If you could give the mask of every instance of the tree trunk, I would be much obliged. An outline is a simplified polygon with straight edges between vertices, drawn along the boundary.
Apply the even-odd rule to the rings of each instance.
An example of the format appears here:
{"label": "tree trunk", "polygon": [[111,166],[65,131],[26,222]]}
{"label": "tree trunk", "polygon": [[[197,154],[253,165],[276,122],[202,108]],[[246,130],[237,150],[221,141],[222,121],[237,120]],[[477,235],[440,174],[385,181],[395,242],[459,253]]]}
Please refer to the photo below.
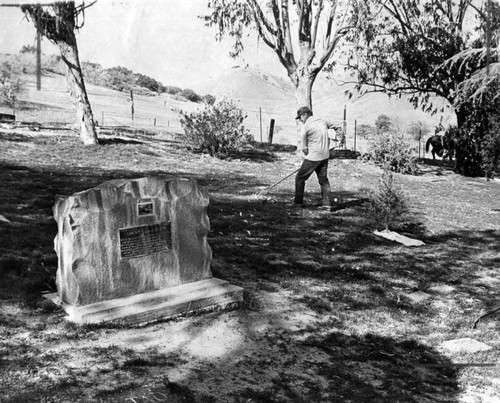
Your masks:
{"label": "tree trunk", "polygon": [[468,113],[463,106],[456,109],[455,110],[457,121],[457,138],[455,144],[456,148],[455,155],[455,162],[454,171],[462,175],[468,175],[466,162],[468,150],[464,150],[464,129]]}
{"label": "tree trunk", "polygon": [[78,54],[77,43],[75,35],[76,24],[75,19],[78,13],[83,12],[83,8],[76,9],[74,1],[65,2],[61,1],[49,5],[44,9],[42,4],[35,5],[33,4],[21,4],[21,10],[32,19],[37,30],[39,32],[53,43],[57,45],[59,49],[65,65],[67,83],[69,92],[74,104],[78,123],[80,130],[80,138],[85,145],[93,145],[98,144],[97,136],[93,117],[85,86]]}
{"label": "tree trunk", "polygon": [[308,106],[313,111],[312,102],[312,88],[317,75],[310,74],[300,74],[296,72],[290,76],[291,80],[295,87],[295,96],[297,104],[297,108],[304,106]]}
{"label": "tree trunk", "polygon": [[62,58],[65,64],[65,73],[69,92],[73,101],[80,130],[80,138],[85,145],[93,145],[98,144],[97,133],[96,135],[95,125],[91,108],[88,98],[84,82],[75,40],[75,45],[73,46],[63,42],[58,43]]}

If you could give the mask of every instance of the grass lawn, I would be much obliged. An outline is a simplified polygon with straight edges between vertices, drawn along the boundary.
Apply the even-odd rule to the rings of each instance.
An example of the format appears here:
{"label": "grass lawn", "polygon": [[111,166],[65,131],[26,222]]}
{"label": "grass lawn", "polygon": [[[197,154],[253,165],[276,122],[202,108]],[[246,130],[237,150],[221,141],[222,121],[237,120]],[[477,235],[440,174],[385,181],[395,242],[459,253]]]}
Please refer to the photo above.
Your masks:
{"label": "grass lawn", "polygon": [[[456,176],[443,161],[422,161],[419,176],[394,175],[410,202],[410,210],[395,230],[426,243],[423,247],[409,248],[373,235],[376,225],[366,213],[368,189],[375,186],[382,172],[377,167],[357,160],[333,160],[328,171],[336,201],[332,213],[313,208],[297,209],[289,206],[293,193],[293,176],[260,198],[254,195],[298,167],[291,146],[261,146],[225,160],[185,152],[170,134],[103,137],[101,146],[83,147],[75,135],[4,131],[0,135],[0,402],[325,402],[495,402],[500,397],[499,312],[488,315],[471,328],[478,316],[500,305],[500,182]],[[243,305],[237,310],[214,312],[155,323],[144,327],[75,326],[65,321],[63,312],[41,297],[42,292],[54,292],[57,261],[52,245],[57,229],[51,212],[55,197],[87,189],[110,179],[140,177],[149,175],[194,177],[210,191],[211,200],[208,212],[211,223],[209,243],[213,250],[212,274],[245,289]],[[470,337],[493,348],[475,353],[452,352],[443,347],[443,341]],[[319,187],[313,177],[305,188],[311,204],[319,202]],[[411,298],[420,290],[430,297],[420,302]]]}

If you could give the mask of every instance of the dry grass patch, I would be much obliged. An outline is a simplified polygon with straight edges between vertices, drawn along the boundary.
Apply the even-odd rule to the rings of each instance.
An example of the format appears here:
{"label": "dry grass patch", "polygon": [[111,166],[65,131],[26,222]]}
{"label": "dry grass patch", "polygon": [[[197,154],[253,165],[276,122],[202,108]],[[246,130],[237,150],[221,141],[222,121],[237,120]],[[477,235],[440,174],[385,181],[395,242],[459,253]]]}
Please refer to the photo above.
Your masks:
{"label": "dry grass patch", "polygon": [[[422,175],[410,177],[396,174],[396,180],[410,197],[410,208],[397,230],[403,234],[423,240],[425,247],[407,248],[372,235],[375,226],[366,213],[367,190],[377,181],[381,170],[358,161],[333,161],[329,172],[336,203],[331,214],[312,208],[294,210],[288,205],[293,193],[293,178],[276,187],[266,199],[252,196],[293,169],[291,148],[262,146],[224,160],[184,152],[173,137],[123,134],[119,138],[109,137],[98,147],[84,147],[72,136],[0,133],[2,192],[0,196],[0,213],[7,221],[0,221],[0,374],[0,401],[37,401],[142,401],[165,395],[172,401],[379,401],[467,401],[499,395],[500,368],[453,366],[457,363],[489,363],[498,361],[498,313],[483,318],[475,330],[470,327],[480,314],[499,305],[500,222],[497,201],[500,197],[499,183],[455,176],[446,166],[421,165]],[[195,177],[212,195],[208,213],[212,224],[208,240],[213,250],[212,273],[246,289],[244,301],[239,310],[210,313],[136,328],[99,326],[74,327],[65,323],[62,312],[42,299],[40,293],[55,290],[56,257],[52,247],[56,230],[51,211],[55,196],[85,190],[109,179],[138,177],[147,175]],[[472,355],[448,353],[439,346],[443,341],[467,336],[491,345],[494,349]],[[319,188],[312,178],[306,190],[312,203],[319,202]],[[417,290],[429,294],[427,301],[415,302],[409,296]]]}

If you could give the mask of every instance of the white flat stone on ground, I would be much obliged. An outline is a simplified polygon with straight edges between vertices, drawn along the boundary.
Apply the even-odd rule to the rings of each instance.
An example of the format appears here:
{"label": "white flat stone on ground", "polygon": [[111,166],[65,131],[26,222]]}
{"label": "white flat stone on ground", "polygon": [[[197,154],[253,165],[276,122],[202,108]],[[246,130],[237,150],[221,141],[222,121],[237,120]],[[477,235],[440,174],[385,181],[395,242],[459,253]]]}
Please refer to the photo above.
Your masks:
{"label": "white flat stone on ground", "polygon": [[407,295],[407,297],[415,303],[420,303],[432,297],[428,294],[422,291],[418,291]]}
{"label": "white flat stone on ground", "polygon": [[382,237],[386,239],[400,243],[406,246],[420,246],[425,245],[425,243],[419,240],[413,239],[397,233],[397,232],[387,230],[379,231],[375,230],[373,233],[378,236]]}
{"label": "white flat stone on ground", "polygon": [[488,345],[471,338],[462,338],[458,339],[446,341],[441,344],[441,347],[451,352],[458,352],[475,353],[481,351],[487,351],[492,349],[492,347]]}
{"label": "white flat stone on ground", "polygon": [[284,266],[290,265],[287,261],[280,259],[273,259],[275,260],[270,260],[268,263],[273,266],[285,265]]}
{"label": "white flat stone on ground", "polygon": [[452,286],[448,285],[438,285],[429,288],[429,291],[435,292],[443,294],[448,294],[456,291],[456,288]]}

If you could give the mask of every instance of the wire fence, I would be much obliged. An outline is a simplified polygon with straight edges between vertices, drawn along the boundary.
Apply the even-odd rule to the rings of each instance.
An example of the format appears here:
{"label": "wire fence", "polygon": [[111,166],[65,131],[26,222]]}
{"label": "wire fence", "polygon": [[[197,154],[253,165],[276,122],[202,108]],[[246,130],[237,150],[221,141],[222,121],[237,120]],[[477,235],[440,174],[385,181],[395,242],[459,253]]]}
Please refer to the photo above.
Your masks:
{"label": "wire fence", "polygon": [[[98,105],[93,107],[94,120],[99,127],[113,128],[126,127],[156,131],[172,132],[179,134],[184,133],[181,121],[180,109],[160,107],[152,111],[148,108],[149,114],[140,109],[140,103],[136,103],[133,115],[130,107],[111,108],[107,106]],[[287,116],[281,111],[274,112],[265,108],[251,109],[242,109],[246,117],[243,123],[257,142],[271,142],[281,144],[297,144],[299,128],[293,116]],[[38,123],[48,125],[69,125],[76,124],[75,113],[69,109],[52,108],[47,105],[43,108],[23,108],[16,111],[16,120],[26,122]],[[356,146],[355,133],[355,123],[337,119],[336,123],[344,127],[346,132],[346,147],[352,149]]]}
{"label": "wire fence", "polygon": [[[126,93],[108,93],[101,90],[96,90],[88,93],[93,110],[94,119],[99,127],[113,128],[126,127],[141,129],[157,132],[176,133],[182,135],[183,129],[181,122],[181,111],[191,112],[204,106],[164,96],[145,96],[135,95],[133,103]],[[295,107],[293,101],[286,104],[271,102],[263,106],[257,106],[253,103],[248,102],[240,106],[246,116],[244,124],[256,141],[296,145],[298,140],[299,127],[295,118]],[[30,102],[26,101],[16,112],[16,121],[35,122],[43,124],[76,125],[75,113],[68,107],[61,108],[62,99],[67,104],[71,102],[68,94],[63,91],[49,89],[41,93],[33,93]],[[344,148],[363,152],[367,151],[368,141],[357,134],[357,122],[346,118],[346,111],[344,106],[344,111],[337,116],[323,116],[341,126],[345,133],[345,143]],[[417,140],[419,155],[426,155],[422,142]],[[271,104],[279,107],[270,107]]]}

